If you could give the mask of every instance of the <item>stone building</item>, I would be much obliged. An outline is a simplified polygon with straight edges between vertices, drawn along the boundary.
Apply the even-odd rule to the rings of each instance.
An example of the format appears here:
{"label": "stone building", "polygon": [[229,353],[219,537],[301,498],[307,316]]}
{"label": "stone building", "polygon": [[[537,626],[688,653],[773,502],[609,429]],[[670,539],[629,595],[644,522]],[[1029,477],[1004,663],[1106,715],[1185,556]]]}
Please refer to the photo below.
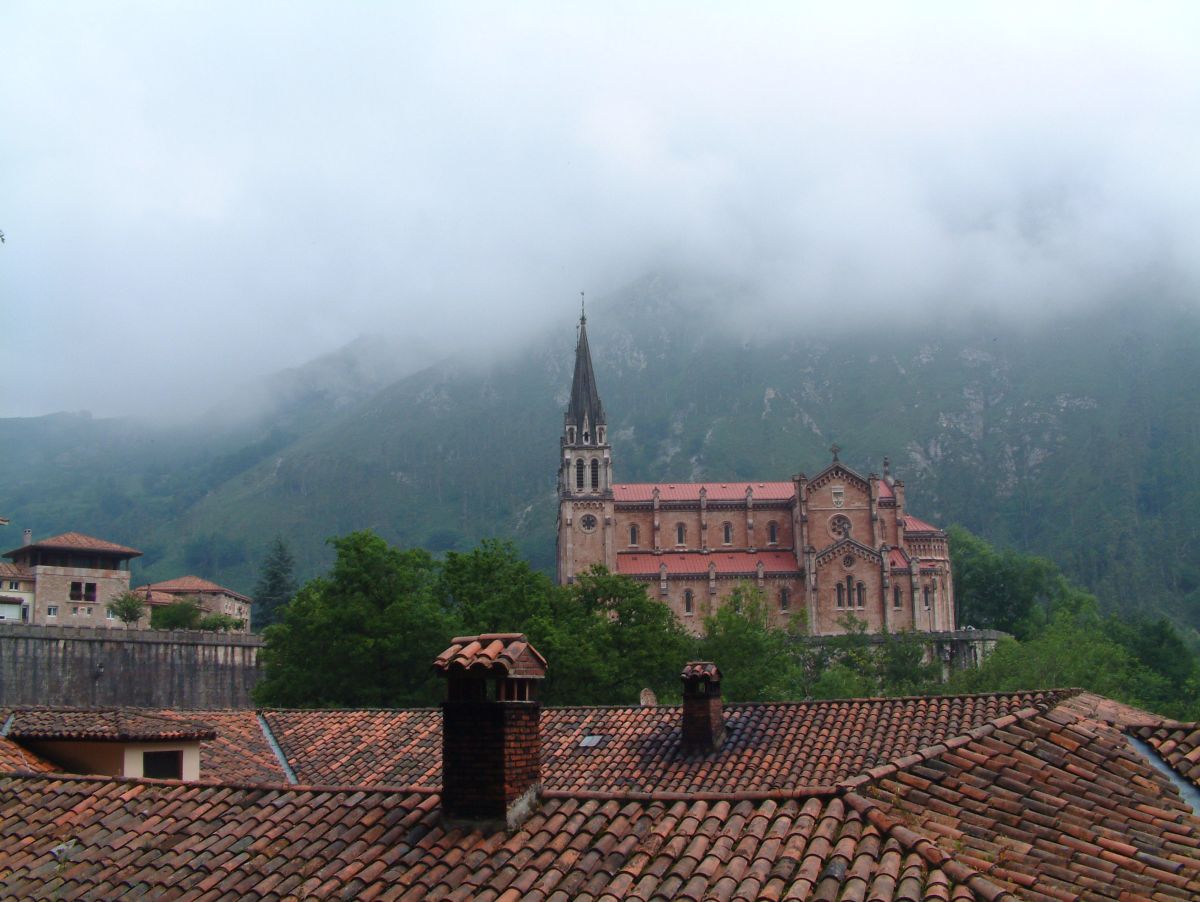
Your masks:
{"label": "stone building", "polygon": [[955,630],[954,588],[945,532],[907,512],[904,482],[891,478],[885,457],[884,475],[862,475],[840,461],[834,445],[832,462],[812,478],[799,474],[786,481],[624,484],[615,482],[607,419],[595,380],[585,319],[581,316],[572,387],[560,442],[557,576],[564,585],[595,564],[652,584],[652,591],[695,633],[701,629],[704,616],[724,601],[738,584],[749,583],[764,591],[776,623],[782,626],[800,614],[812,636],[844,633],[847,614],[866,622],[870,631],[911,629],[934,632]]}
{"label": "stone building", "polygon": [[171,604],[187,598],[196,598],[205,614],[225,614],[241,622],[241,626],[232,631],[245,632],[249,630],[251,598],[199,577],[190,575],[171,580],[138,587],[136,591],[144,597],[149,607]]}
{"label": "stone building", "polygon": [[0,611],[4,619],[37,624],[101,627],[125,627],[120,621],[108,615],[105,605],[130,588],[130,561],[142,554],[138,550],[76,532],[70,532],[34,542],[30,530],[25,530],[23,546],[2,554],[10,563],[0,565],[0,577],[5,588],[0,591]]}

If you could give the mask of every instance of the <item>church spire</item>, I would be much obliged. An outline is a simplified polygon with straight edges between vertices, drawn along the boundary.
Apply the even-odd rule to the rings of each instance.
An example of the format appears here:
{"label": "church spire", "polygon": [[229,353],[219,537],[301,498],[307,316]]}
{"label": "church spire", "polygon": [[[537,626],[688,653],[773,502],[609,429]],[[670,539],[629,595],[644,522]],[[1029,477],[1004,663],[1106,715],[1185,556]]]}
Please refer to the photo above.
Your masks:
{"label": "church spire", "polygon": [[[581,311],[574,372],[569,403],[565,419],[565,426],[575,427],[583,443],[597,442],[597,428],[606,425],[606,419],[596,385],[586,331],[586,315]],[[584,439],[584,433],[589,433],[588,437]]]}

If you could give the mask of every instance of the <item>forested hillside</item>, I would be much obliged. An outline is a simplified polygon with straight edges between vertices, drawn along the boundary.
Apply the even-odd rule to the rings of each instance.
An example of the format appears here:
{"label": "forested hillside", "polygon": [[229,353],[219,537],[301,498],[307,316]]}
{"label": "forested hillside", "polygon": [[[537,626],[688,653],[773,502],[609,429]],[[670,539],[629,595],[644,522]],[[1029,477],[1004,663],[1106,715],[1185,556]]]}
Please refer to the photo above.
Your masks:
{"label": "forested hillside", "polygon": [[[1193,512],[1200,501],[1200,364],[1200,318],[1194,310],[1142,302],[1021,323],[1008,319],[854,316],[838,309],[806,320],[730,316],[754,300],[719,291],[697,292],[658,277],[588,306],[590,337],[620,480],[781,478],[822,468],[835,441],[849,465],[879,473],[885,454],[907,486],[910,510],[945,526],[957,522],[994,543],[1049,557],[1111,609],[1167,613],[1180,622],[1200,626],[1200,535]],[[396,544],[445,551],[491,536],[511,538],[536,566],[550,568],[553,558],[555,462],[575,337],[566,313],[522,348],[498,349],[492,359],[447,359],[392,381],[379,376],[342,382],[335,399],[314,383],[231,423],[219,419],[184,430],[71,415],[0,421],[0,513],[10,517],[9,548],[26,525],[40,535],[76,528],[146,550],[136,576],[157,579],[192,571],[246,592],[271,541],[282,535],[295,551],[302,576],[316,573],[333,559],[325,538],[369,527]]]}

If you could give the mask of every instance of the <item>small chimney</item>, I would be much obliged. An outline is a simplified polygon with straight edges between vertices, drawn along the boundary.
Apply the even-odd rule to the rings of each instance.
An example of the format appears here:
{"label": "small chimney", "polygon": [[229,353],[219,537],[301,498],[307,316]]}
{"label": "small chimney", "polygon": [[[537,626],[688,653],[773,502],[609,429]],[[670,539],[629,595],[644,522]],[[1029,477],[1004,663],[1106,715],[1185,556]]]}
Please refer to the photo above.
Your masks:
{"label": "small chimney", "polygon": [[721,688],[721,672],[713,662],[691,662],[686,664],[681,674],[683,685],[683,702],[681,750],[685,755],[713,753],[721,747],[725,734]]}
{"label": "small chimney", "polygon": [[546,661],[522,634],[511,633],[456,637],[432,665],[447,679],[447,699],[442,705],[443,717],[442,768],[442,816],[451,821],[467,822],[479,828],[516,830],[536,807],[540,793],[540,704],[536,699],[537,683],[545,677]]}
{"label": "small chimney", "polygon": [[32,544],[32,529],[27,528],[23,530],[23,542],[22,547],[26,547]]}

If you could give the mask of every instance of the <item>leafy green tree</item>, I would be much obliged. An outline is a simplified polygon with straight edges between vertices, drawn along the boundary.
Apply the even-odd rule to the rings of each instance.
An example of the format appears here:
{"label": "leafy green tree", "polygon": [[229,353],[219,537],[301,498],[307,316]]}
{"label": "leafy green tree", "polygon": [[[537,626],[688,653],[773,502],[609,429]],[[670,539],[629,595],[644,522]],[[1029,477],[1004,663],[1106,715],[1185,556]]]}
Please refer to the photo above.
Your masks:
{"label": "leafy green tree", "polygon": [[193,597],[186,597],[170,604],[159,606],[154,606],[151,611],[151,628],[168,630],[183,629],[197,629],[204,614],[200,601]]}
{"label": "leafy green tree", "polygon": [[126,591],[121,593],[106,605],[106,611],[123,622],[127,628],[136,624],[145,616],[147,607],[143,596],[131,591]]}
{"label": "leafy green tree", "polygon": [[459,623],[434,595],[439,572],[435,560],[424,550],[398,551],[368,530],[331,540],[337,556],[330,575],[309,581],[284,609],[283,621],[267,629],[263,658],[266,671],[254,694],[260,704],[283,706],[407,706],[433,703],[440,698],[440,685],[431,672],[430,663],[458,630]]}
{"label": "leafy green tree", "polygon": [[263,563],[263,568],[253,594],[254,602],[251,608],[252,629],[259,632],[280,620],[280,611],[290,602],[297,589],[294,577],[295,561],[288,545],[281,537],[276,537]]}
{"label": "leafy green tree", "polygon": [[799,681],[796,656],[788,633],[772,625],[767,602],[762,590],[748,584],[742,584],[735,588],[723,606],[706,618],[698,655],[703,659],[714,661],[723,673],[722,692],[731,701],[755,701],[776,700],[792,696]]}
{"label": "leafy green tree", "polygon": [[949,532],[959,624],[1001,630],[1021,638],[1031,635],[1039,623],[1045,620],[1046,608],[1059,585],[1057,568],[1047,559],[1017,553],[1011,550],[999,551],[961,527],[953,526]]}
{"label": "leafy green tree", "polygon": [[244,625],[244,621],[240,619],[224,613],[212,613],[202,616],[197,625],[197,628],[204,631],[225,632],[241,629]]}

